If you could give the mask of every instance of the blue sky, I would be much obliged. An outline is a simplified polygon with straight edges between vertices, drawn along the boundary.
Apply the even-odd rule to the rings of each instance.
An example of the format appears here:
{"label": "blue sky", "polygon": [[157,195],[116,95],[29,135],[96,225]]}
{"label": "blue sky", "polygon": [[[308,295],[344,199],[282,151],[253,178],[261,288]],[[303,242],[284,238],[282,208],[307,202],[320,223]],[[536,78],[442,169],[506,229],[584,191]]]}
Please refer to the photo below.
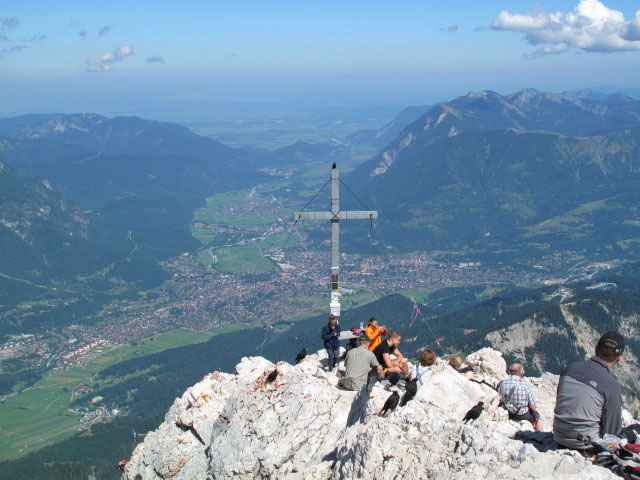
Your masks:
{"label": "blue sky", "polygon": [[420,1],[222,1],[131,1],[91,2],[10,0],[0,3],[0,115],[44,111],[92,111],[108,113],[182,101],[300,102],[312,105],[369,104],[423,104],[445,99],[474,90],[491,89],[507,93],[527,86],[553,91],[603,85],[638,87],[640,75],[640,12],[640,4],[634,0],[586,0],[534,2],[482,0]]}

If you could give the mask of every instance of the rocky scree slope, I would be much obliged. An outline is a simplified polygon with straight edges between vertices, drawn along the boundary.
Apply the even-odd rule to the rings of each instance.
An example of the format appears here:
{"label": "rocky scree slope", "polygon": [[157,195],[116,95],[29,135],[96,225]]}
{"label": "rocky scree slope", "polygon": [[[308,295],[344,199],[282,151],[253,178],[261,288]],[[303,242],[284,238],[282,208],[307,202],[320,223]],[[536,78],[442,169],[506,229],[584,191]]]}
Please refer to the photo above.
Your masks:
{"label": "rocky scree slope", "polygon": [[[321,369],[325,353],[321,351],[295,366],[282,362],[275,365],[261,357],[242,358],[234,375],[217,372],[208,375],[177,399],[156,431],[150,432],[133,453],[123,475],[124,480],[169,479],[339,479],[346,478],[387,479],[404,478],[465,479],[469,478],[508,479],[552,478],[557,479],[617,479],[609,470],[595,466],[575,453],[561,450],[541,453],[532,446],[511,438],[518,430],[531,430],[531,424],[510,422],[504,409],[498,408],[498,396],[490,387],[469,381],[440,360],[428,385],[422,388],[414,400],[384,418],[377,415],[390,392],[376,385],[368,402],[365,393],[337,390],[337,377]],[[494,383],[505,376],[506,364],[499,352],[486,348],[467,357],[467,361],[488,383]],[[550,429],[558,377],[549,373],[529,380],[535,389],[544,427]],[[466,412],[479,401],[485,402],[485,410],[476,422],[464,425],[461,420]],[[265,378],[276,368],[280,374],[273,383],[265,385]],[[627,413],[625,421],[633,421]]]}

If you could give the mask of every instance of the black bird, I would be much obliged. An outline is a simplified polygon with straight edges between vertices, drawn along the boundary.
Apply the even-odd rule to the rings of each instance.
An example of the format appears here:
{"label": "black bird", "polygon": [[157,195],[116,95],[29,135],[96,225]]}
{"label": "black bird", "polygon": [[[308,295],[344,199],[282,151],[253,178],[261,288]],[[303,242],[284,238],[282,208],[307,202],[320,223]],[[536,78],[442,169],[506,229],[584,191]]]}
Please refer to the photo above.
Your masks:
{"label": "black bird", "polygon": [[307,354],[307,352],[306,347],[301,350],[296,357],[295,362],[296,365],[303,361]]}
{"label": "black bird", "polygon": [[277,377],[279,372],[278,371],[277,369],[274,369],[267,377],[265,381],[265,384],[273,382]]}
{"label": "black bird", "polygon": [[417,382],[418,378],[406,382],[405,392],[401,400],[400,405],[401,407],[405,406],[408,402],[414,398],[417,392],[418,387]]}
{"label": "black bird", "polygon": [[470,421],[476,420],[481,414],[483,410],[483,402],[481,401],[469,410],[465,415],[462,422],[466,423]]}
{"label": "black bird", "polygon": [[380,413],[380,415],[384,415],[389,411],[393,411],[397,407],[400,400],[400,399],[399,395],[397,391],[394,391],[392,395],[388,397]]}

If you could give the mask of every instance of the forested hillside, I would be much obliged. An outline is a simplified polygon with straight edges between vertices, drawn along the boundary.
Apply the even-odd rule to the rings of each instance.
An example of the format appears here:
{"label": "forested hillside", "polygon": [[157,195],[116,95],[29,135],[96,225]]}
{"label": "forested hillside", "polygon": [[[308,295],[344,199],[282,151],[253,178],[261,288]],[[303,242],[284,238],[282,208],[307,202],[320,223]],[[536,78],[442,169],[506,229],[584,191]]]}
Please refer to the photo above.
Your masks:
{"label": "forested hillside", "polygon": [[[637,236],[640,148],[640,102],[631,98],[613,95],[599,100],[574,100],[560,95],[525,90],[506,96],[489,91],[474,93],[434,107],[404,129],[400,135],[377,155],[351,172],[345,180],[369,205],[379,211],[378,237],[387,247],[401,250],[471,248],[479,254],[490,252],[497,257],[513,253],[520,258],[537,258],[558,250],[584,251],[591,258],[633,258],[638,253]],[[349,242],[359,241],[354,234]]]}
{"label": "forested hillside", "polygon": [[194,210],[202,206],[208,196],[235,188],[251,187],[269,177],[253,169],[254,163],[266,155],[229,148],[211,139],[196,135],[183,126],[129,117],[106,118],[98,115],[28,115],[0,120],[0,170],[0,244],[3,254],[0,260],[0,333],[33,331],[56,325],[87,322],[104,302],[158,286],[167,276],[157,262],[200,246],[189,229]]}

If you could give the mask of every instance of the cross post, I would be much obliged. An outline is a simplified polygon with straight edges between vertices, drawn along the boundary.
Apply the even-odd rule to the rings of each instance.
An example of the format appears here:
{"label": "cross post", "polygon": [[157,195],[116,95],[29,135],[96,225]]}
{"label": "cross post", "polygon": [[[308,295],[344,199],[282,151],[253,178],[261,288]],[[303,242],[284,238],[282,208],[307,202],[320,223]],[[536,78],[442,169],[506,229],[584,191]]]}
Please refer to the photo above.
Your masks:
{"label": "cross post", "polygon": [[334,162],[331,171],[331,200],[330,211],[320,212],[297,212],[293,214],[294,221],[311,220],[330,220],[331,224],[331,268],[330,313],[337,317],[340,316],[339,268],[339,224],[340,220],[364,219],[377,219],[377,211],[341,211],[339,207],[339,170]]}

